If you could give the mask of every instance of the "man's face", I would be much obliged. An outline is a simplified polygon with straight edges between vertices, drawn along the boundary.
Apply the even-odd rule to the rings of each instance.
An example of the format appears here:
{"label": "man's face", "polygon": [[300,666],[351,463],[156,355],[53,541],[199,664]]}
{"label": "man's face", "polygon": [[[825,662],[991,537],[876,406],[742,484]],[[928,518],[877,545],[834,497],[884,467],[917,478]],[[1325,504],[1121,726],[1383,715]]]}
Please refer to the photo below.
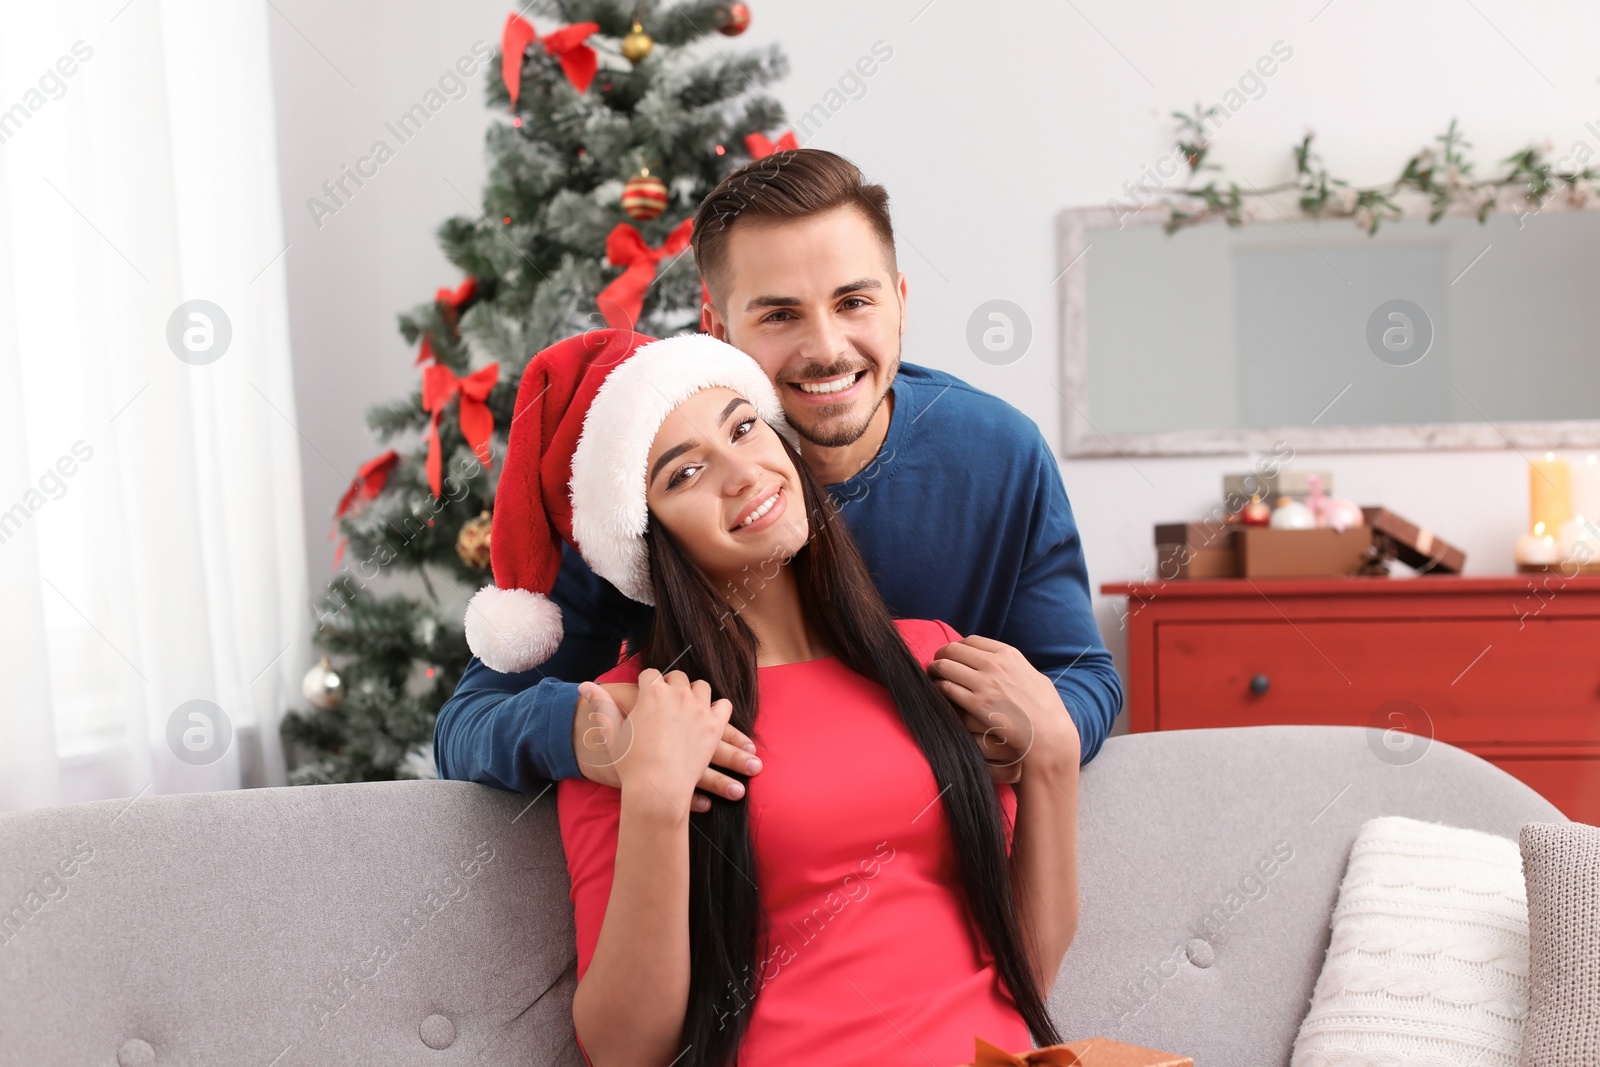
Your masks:
{"label": "man's face", "polygon": [[855,208],[845,207],[815,217],[791,221],[742,223],[732,228],[727,245],[724,315],[708,305],[702,314],[702,328],[754,357],[776,386],[788,420],[803,438],[823,447],[845,447],[862,437],[898,371],[907,289],[905,275],[891,269],[889,252],[864,216]]}

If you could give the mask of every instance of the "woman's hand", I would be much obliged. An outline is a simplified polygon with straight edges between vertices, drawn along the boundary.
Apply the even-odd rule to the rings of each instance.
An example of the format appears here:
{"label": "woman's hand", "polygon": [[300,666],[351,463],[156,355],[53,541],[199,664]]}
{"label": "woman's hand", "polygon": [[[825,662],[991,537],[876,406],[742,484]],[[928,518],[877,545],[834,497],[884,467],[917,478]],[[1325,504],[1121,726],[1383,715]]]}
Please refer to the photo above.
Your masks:
{"label": "woman's hand", "polygon": [[[620,728],[621,720],[631,713],[638,699],[639,686],[634,683],[613,683],[581,684],[579,704],[574,722],[574,751],[581,773],[590,780],[620,790],[621,786],[608,741]],[[691,804],[692,810],[702,813],[711,809],[710,793],[735,801],[744,798],[745,785],[717,768],[723,768],[754,777],[762,767],[752,740],[730,722],[726,725],[709,767],[703,772]]]}
{"label": "woman's hand", "polygon": [[943,694],[959,709],[989,765],[992,779],[997,782],[1018,782],[1024,766],[1040,766],[1055,770],[1076,770],[1081,762],[1081,737],[1052,682],[1030,664],[1020,651],[1002,642],[976,635],[942,646],[927,670]]}
{"label": "woman's hand", "polygon": [[598,739],[586,738],[586,746],[592,750],[597,739],[624,790],[647,790],[660,795],[686,816],[698,786],[723,742],[732,704],[726,699],[712,701],[709,683],[702,680],[691,682],[682,670],[663,675],[653,668],[639,674],[638,697],[631,711],[624,717],[609,694],[597,684],[583,683],[579,694],[596,709]]}

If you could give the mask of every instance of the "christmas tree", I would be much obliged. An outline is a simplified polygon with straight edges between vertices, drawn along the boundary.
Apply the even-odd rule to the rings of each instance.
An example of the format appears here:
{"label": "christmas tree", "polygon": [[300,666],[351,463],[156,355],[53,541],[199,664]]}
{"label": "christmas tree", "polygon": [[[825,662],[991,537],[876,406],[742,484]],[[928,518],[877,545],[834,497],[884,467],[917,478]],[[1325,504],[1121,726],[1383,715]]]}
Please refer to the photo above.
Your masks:
{"label": "christmas tree", "polygon": [[[745,4],[538,0],[505,21],[500,55],[489,65],[488,105],[500,115],[487,132],[488,176],[480,215],[447,219],[436,232],[446,256],[462,272],[433,297],[399,316],[400,332],[416,354],[419,384],[409,397],[368,411],[367,422],[381,443],[406,442],[365,463],[336,509],[337,574],[314,600],[322,662],[305,677],[309,709],[289,712],[281,727],[293,785],[431,776],[433,721],[470,661],[461,622],[471,593],[490,580],[488,520],[521,372],[533,354],[563,337],[601,326],[631,327],[658,338],[697,327],[703,289],[686,242],[698,203],[726,173],[774,148],[766,136],[783,122],[781,107],[760,91],[787,71],[779,49],[733,54],[721,38],[742,33],[751,16]],[[409,574],[416,592],[394,589]]]}

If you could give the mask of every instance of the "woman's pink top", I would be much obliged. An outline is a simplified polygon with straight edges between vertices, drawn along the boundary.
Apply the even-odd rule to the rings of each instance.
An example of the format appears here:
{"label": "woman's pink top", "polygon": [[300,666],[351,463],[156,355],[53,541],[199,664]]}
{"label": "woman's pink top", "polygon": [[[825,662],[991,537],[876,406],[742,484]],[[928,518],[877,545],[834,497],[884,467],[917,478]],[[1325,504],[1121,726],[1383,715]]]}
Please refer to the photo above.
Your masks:
{"label": "woman's pink top", "polygon": [[[1011,1051],[1032,1047],[1029,1032],[1009,995],[1000,987],[991,955],[968,918],[959,893],[955,852],[932,771],[884,687],[827,658],[758,668],[760,699],[755,741],[764,768],[749,781],[747,798],[757,869],[754,876],[772,925],[769,953],[751,969],[764,979],[738,1059],[740,1066],[929,1064],[944,1067],[972,1062],[975,1035]],[[592,960],[609,899],[618,835],[621,791],[580,778],[559,782],[558,808],[575,912],[579,980]],[[958,634],[942,621],[901,620],[896,623],[915,657],[924,665]],[[997,785],[1009,848],[1017,805],[1012,785]],[[635,682],[639,672],[638,658],[629,658],[598,681]]]}

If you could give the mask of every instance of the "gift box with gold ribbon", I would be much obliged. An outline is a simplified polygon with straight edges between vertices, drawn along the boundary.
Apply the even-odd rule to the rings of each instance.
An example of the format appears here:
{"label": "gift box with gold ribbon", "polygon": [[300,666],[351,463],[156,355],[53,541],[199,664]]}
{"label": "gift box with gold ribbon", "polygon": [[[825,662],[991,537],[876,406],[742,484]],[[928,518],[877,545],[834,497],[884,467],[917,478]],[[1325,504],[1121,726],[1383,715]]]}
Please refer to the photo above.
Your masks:
{"label": "gift box with gold ribbon", "polygon": [[974,1062],[960,1067],[1105,1067],[1194,1067],[1192,1059],[1188,1057],[1136,1046],[1104,1038],[1095,1037],[1012,1054],[980,1038],[975,1038]]}

